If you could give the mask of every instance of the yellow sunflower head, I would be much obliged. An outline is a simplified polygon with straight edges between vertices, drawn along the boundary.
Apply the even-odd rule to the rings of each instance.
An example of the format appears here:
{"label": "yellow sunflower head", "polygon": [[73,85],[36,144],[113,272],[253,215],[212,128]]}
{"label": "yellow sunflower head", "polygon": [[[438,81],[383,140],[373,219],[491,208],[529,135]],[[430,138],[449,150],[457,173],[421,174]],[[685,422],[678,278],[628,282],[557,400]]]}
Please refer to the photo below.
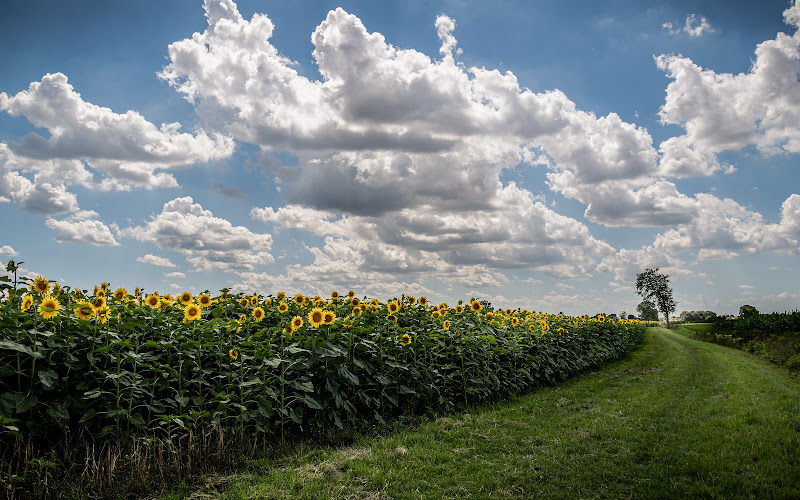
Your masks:
{"label": "yellow sunflower head", "polygon": [[95,312],[96,318],[96,320],[103,324],[107,323],[107,322],[109,318],[109,309],[107,308],[103,308]]}
{"label": "yellow sunflower head", "polygon": [[102,296],[97,296],[90,298],[90,302],[95,311],[96,312],[101,309],[105,308],[107,305],[107,301],[106,297],[101,295]]}
{"label": "yellow sunflower head", "polygon": [[290,337],[291,337],[294,331],[294,329],[291,325],[287,325],[283,330],[283,333]]}
{"label": "yellow sunflower head", "polygon": [[517,326],[519,323],[519,319],[515,316],[511,318],[511,323],[513,326]]}
{"label": "yellow sunflower head", "polygon": [[440,317],[440,313],[437,308],[436,310],[431,311],[431,314],[433,318],[437,318]]}
{"label": "yellow sunflower head", "polygon": [[324,313],[322,309],[317,307],[311,310],[308,315],[309,322],[311,323],[313,327],[317,328],[323,323],[325,318]]}
{"label": "yellow sunflower head", "polygon": [[158,294],[155,293],[148,295],[145,300],[145,303],[152,308],[159,308],[160,306],[160,298]]}
{"label": "yellow sunflower head", "polygon": [[603,314],[599,314],[597,317],[597,321],[600,322],[604,322],[605,320],[605,316]]}
{"label": "yellow sunflower head", "polygon": [[254,295],[250,297],[250,305],[254,307],[258,305],[259,301],[259,299],[257,295]]}
{"label": "yellow sunflower head", "polygon": [[360,301],[357,297],[353,297],[351,300],[351,304],[354,306],[356,306],[360,305],[361,302]]}
{"label": "yellow sunflower head", "polygon": [[239,319],[238,318],[239,323],[242,323],[246,321],[247,320],[247,316],[244,314],[240,314]]}
{"label": "yellow sunflower head", "polygon": [[199,295],[197,299],[198,305],[200,305],[200,307],[205,308],[210,307],[212,304],[212,300],[210,296],[206,293],[202,293],[204,294]]}
{"label": "yellow sunflower head", "polygon": [[476,312],[480,312],[481,311],[483,307],[481,303],[475,300],[470,303],[470,307],[472,311]]}
{"label": "yellow sunflower head", "polygon": [[47,293],[50,288],[50,284],[48,280],[41,276],[37,276],[31,284],[30,287],[31,290],[38,293]]}
{"label": "yellow sunflower head", "polygon": [[390,314],[386,316],[385,319],[390,322],[397,323],[398,320],[396,316],[392,314]]}
{"label": "yellow sunflower head", "polygon": [[84,302],[79,302],[75,308],[75,316],[83,320],[89,320],[93,316],[95,312],[91,304]]}
{"label": "yellow sunflower head", "polygon": [[253,310],[252,314],[254,319],[259,322],[263,319],[265,314],[263,309],[261,307],[257,307]]}
{"label": "yellow sunflower head", "polygon": [[358,316],[359,315],[363,312],[360,306],[357,306],[353,308],[352,312],[354,316]]}
{"label": "yellow sunflower head", "polygon": [[323,320],[326,325],[329,325],[334,323],[336,318],[335,314],[331,311],[323,311]]}
{"label": "yellow sunflower head", "polygon": [[455,309],[456,313],[462,313],[463,311],[463,306],[459,304],[460,305],[457,305]]}
{"label": "yellow sunflower head", "polygon": [[237,360],[239,356],[239,352],[238,351],[234,349],[230,349],[229,352],[229,357],[235,360],[236,358]]}
{"label": "yellow sunflower head", "polygon": [[126,289],[124,288],[119,288],[113,293],[113,297],[117,300],[123,300],[127,297],[128,293]]}
{"label": "yellow sunflower head", "polygon": [[392,301],[387,304],[388,311],[393,314],[397,312],[400,308],[400,304],[396,301]]}
{"label": "yellow sunflower head", "polygon": [[288,306],[285,302],[281,302],[278,307],[278,311],[282,313],[284,313],[288,310]]}
{"label": "yellow sunflower head", "polygon": [[348,298],[353,299],[355,295],[355,292],[353,290],[349,290],[348,293]]}
{"label": "yellow sunflower head", "polygon": [[335,302],[337,302],[339,298],[339,292],[334,290],[331,294],[331,299]]}
{"label": "yellow sunflower head", "polygon": [[185,306],[191,303],[193,298],[192,294],[189,292],[183,292],[179,297],[179,301]]}
{"label": "yellow sunflower head", "polygon": [[301,294],[299,293],[294,296],[293,300],[297,305],[302,306],[305,304],[305,297]]}
{"label": "yellow sunflower head", "polygon": [[25,295],[24,297],[21,305],[22,311],[27,311],[33,304],[33,297],[30,295]]}
{"label": "yellow sunflower head", "polygon": [[185,307],[184,312],[184,319],[191,321],[198,320],[201,316],[201,309],[198,305],[194,304],[190,304]]}
{"label": "yellow sunflower head", "polygon": [[404,334],[401,338],[400,340],[400,344],[404,346],[406,346],[410,345],[412,341],[410,335],[408,334]]}
{"label": "yellow sunflower head", "polygon": [[38,312],[43,318],[48,319],[53,317],[57,315],[57,311],[60,309],[61,305],[55,298],[48,294],[43,299],[38,308]]}
{"label": "yellow sunflower head", "polygon": [[244,297],[239,300],[241,307],[247,307],[250,305],[250,301],[248,297]]}
{"label": "yellow sunflower head", "polygon": [[427,299],[425,296],[421,296],[418,300],[418,302],[424,306],[427,305],[428,300]]}
{"label": "yellow sunflower head", "polygon": [[292,320],[291,325],[293,329],[296,329],[302,327],[303,323],[303,319],[299,316],[295,316]]}
{"label": "yellow sunflower head", "polygon": [[443,328],[448,331],[451,325],[451,324],[449,320],[445,320],[443,323]]}
{"label": "yellow sunflower head", "polygon": [[172,305],[175,301],[174,297],[170,294],[165,294],[161,296],[161,301],[166,304],[168,305]]}

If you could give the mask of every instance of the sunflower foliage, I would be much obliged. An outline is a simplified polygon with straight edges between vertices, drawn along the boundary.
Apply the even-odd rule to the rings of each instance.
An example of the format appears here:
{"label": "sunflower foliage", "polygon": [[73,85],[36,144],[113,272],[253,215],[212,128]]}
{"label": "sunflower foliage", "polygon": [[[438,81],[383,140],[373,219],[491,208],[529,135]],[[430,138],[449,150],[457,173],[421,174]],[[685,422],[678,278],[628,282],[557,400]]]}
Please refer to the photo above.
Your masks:
{"label": "sunflower foliage", "polygon": [[[74,434],[94,443],[138,439],[168,443],[197,443],[205,436],[238,436],[269,443],[312,437],[335,429],[356,430],[377,426],[405,415],[448,412],[460,407],[491,402],[553,383],[625,354],[641,342],[645,322],[554,315],[522,310],[494,310],[475,301],[462,305],[433,304],[404,295],[386,302],[333,292],[331,298],[228,293],[172,296],[110,288],[105,282],[92,291],[58,287],[40,277],[18,286],[5,286],[0,304],[0,451],[0,465],[6,471],[20,457],[7,456],[23,441],[42,451]],[[26,478],[10,474],[6,486]]]}

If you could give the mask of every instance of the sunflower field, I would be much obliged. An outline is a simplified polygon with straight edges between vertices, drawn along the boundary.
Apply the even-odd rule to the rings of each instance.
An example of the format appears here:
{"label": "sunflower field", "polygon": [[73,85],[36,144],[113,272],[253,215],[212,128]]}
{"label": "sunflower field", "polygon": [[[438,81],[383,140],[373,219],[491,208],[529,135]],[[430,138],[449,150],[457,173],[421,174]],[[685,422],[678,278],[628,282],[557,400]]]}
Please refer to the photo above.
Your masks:
{"label": "sunflower field", "polygon": [[173,295],[113,289],[105,282],[90,291],[56,285],[42,277],[18,282],[4,275],[0,281],[0,448],[0,466],[13,469],[9,450],[38,449],[36,444],[60,442],[75,434],[92,443],[144,439],[146,443],[176,443],[203,447],[236,436],[266,443],[309,437],[338,429],[355,430],[411,415],[443,413],[528,392],[621,356],[641,342],[645,324],[638,321],[566,316],[523,310],[493,309],[474,299],[459,304],[430,304],[425,297],[402,295],[386,302],[359,296],[352,291],[341,296],[335,290],[330,296],[235,294],[229,292]]}

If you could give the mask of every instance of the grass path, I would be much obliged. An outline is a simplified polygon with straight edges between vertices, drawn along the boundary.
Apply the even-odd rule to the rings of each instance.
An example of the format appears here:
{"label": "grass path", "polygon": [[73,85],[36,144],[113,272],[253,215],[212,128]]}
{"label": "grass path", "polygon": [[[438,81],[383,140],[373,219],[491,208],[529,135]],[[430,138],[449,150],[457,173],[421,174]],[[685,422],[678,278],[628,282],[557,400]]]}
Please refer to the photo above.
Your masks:
{"label": "grass path", "polygon": [[279,458],[254,462],[249,472],[226,477],[201,493],[220,494],[227,498],[709,498],[800,498],[800,382],[778,368],[743,352],[693,340],[664,328],[650,328],[641,348],[624,359],[595,372],[508,402],[439,419],[388,437],[365,438],[346,448],[301,448]]}

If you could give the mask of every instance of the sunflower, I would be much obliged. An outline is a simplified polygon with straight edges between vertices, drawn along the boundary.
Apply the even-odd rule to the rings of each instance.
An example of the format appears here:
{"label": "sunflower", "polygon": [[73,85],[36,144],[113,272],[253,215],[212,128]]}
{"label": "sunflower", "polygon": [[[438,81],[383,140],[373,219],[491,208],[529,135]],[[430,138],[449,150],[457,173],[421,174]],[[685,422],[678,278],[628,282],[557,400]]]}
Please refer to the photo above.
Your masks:
{"label": "sunflower", "polygon": [[238,318],[239,323],[242,323],[246,321],[247,320],[247,316],[244,314],[240,314],[239,319]]}
{"label": "sunflower", "polygon": [[385,317],[385,319],[388,321],[395,323],[397,323],[398,320],[396,316],[391,314],[390,314]]}
{"label": "sunflower", "polygon": [[291,337],[294,331],[294,329],[291,325],[287,325],[283,330],[283,333],[290,337]]}
{"label": "sunflower", "polygon": [[357,306],[353,308],[352,312],[354,316],[358,316],[359,315],[363,312],[360,306]]}
{"label": "sunflower", "polygon": [[471,301],[470,306],[471,310],[475,312],[479,312],[481,311],[483,307],[481,303],[477,301]]}
{"label": "sunflower", "polygon": [[456,313],[462,313],[463,311],[463,306],[459,304],[460,305],[457,305],[455,309]]}
{"label": "sunflower", "polygon": [[597,317],[597,321],[600,322],[604,322],[605,320],[605,316],[603,314],[599,314]]}
{"label": "sunflower", "polygon": [[101,295],[102,296],[96,296],[89,299],[89,301],[96,312],[97,311],[106,307],[107,305],[107,301],[106,297]]}
{"label": "sunflower", "polygon": [[57,315],[57,311],[61,308],[61,303],[49,294],[44,297],[38,308],[38,312],[43,318],[48,319],[53,317]]}
{"label": "sunflower", "polygon": [[253,295],[252,297],[251,295],[249,302],[251,306],[255,307],[258,305],[259,301],[258,297],[257,295]]}
{"label": "sunflower", "polygon": [[379,303],[378,299],[372,298],[369,303],[370,307],[374,306],[377,307],[378,307],[380,303]]}
{"label": "sunflower", "polygon": [[511,322],[512,326],[516,326],[519,325],[519,320],[515,315],[513,318],[512,316]]}
{"label": "sunflower", "polygon": [[542,323],[541,328],[544,333],[548,332],[550,328],[548,324],[544,323]]}
{"label": "sunflower", "polygon": [[284,300],[286,297],[286,296],[285,292],[281,292],[283,291],[277,293],[276,298],[279,302],[284,301]]}
{"label": "sunflower", "polygon": [[189,292],[183,292],[179,297],[179,302],[185,306],[191,303],[193,298],[192,294]]}
{"label": "sunflower", "polygon": [[421,296],[418,300],[419,303],[424,306],[427,305],[428,300],[427,299],[425,296]]}
{"label": "sunflower", "polygon": [[335,302],[337,302],[339,298],[339,294],[337,291],[333,291],[331,294],[331,299]]}
{"label": "sunflower", "polygon": [[158,293],[155,293],[148,295],[145,300],[145,303],[152,308],[159,308],[160,306],[160,299]]}
{"label": "sunflower", "polygon": [[92,307],[92,305],[86,302],[80,302],[77,306],[74,311],[77,318],[84,320],[89,320],[93,315],[95,311]]}
{"label": "sunflower", "polygon": [[348,315],[343,321],[343,325],[346,327],[352,327],[352,322],[350,317]]}
{"label": "sunflower", "polygon": [[294,296],[293,300],[297,305],[302,306],[304,305],[306,299],[305,298],[302,294],[299,293]]}
{"label": "sunflower", "polygon": [[285,302],[281,302],[278,307],[278,311],[282,313],[284,313],[288,310],[288,306]]}
{"label": "sunflower", "polygon": [[231,358],[235,360],[239,357],[239,353],[238,351],[234,349],[230,349],[229,352],[230,359]]}
{"label": "sunflower", "polygon": [[291,325],[293,329],[296,329],[302,327],[303,323],[303,319],[299,316],[295,316],[292,320]]}
{"label": "sunflower", "polygon": [[46,293],[49,291],[50,285],[48,280],[41,276],[37,276],[31,284],[30,289],[35,292],[42,293]]}
{"label": "sunflower", "polygon": [[316,297],[312,300],[312,304],[316,307],[321,307],[325,305],[326,301],[320,298],[320,297]]}
{"label": "sunflower", "polygon": [[411,339],[410,335],[406,333],[406,334],[403,335],[400,340],[400,344],[404,346],[407,346],[411,344]]}
{"label": "sunflower", "polygon": [[443,323],[443,328],[448,331],[451,325],[451,324],[449,320],[445,320]]}
{"label": "sunflower", "polygon": [[257,307],[253,310],[252,314],[255,320],[259,322],[264,318],[264,311],[261,307]]}
{"label": "sunflower", "polygon": [[355,295],[355,292],[353,290],[349,290],[348,293],[348,298],[353,299]]}
{"label": "sunflower", "polygon": [[433,310],[431,314],[433,318],[437,318],[440,317],[441,314],[440,313],[438,310]]}
{"label": "sunflower", "polygon": [[353,297],[351,300],[351,304],[354,306],[357,306],[361,304],[361,302],[357,297]]}
{"label": "sunflower", "polygon": [[407,296],[406,298],[409,304],[413,304],[416,302],[416,298],[413,296]]}
{"label": "sunflower", "polygon": [[314,308],[308,313],[308,318],[313,327],[318,328],[324,321],[324,311],[320,308]]}
{"label": "sunflower", "polygon": [[33,304],[33,297],[30,295],[26,295],[23,299],[21,307],[22,307],[22,311],[27,311]]}
{"label": "sunflower", "polygon": [[485,316],[487,320],[488,321],[492,321],[494,318],[494,313],[490,311],[488,312],[487,312]]}
{"label": "sunflower", "polygon": [[57,294],[61,292],[61,287],[58,283],[54,283],[53,285],[52,292],[55,294]]}
{"label": "sunflower", "polygon": [[166,294],[161,296],[161,300],[163,304],[164,303],[168,305],[172,305],[175,301],[174,297],[170,294]]}
{"label": "sunflower", "polygon": [[535,329],[535,324],[531,324],[529,325],[529,329],[531,332],[535,332],[536,328]]}
{"label": "sunflower", "polygon": [[103,308],[95,312],[96,316],[96,320],[104,324],[107,323],[109,316],[109,309],[107,308]]}
{"label": "sunflower", "polygon": [[122,300],[126,298],[128,294],[126,289],[124,288],[119,288],[113,293],[113,297],[118,300]]}
{"label": "sunflower", "polygon": [[335,314],[331,311],[323,311],[323,320],[326,325],[329,325],[334,323],[336,318]]}
{"label": "sunflower", "polygon": [[396,301],[392,301],[387,304],[388,311],[393,314],[397,312],[400,308],[400,304]]}
{"label": "sunflower", "polygon": [[194,304],[190,304],[185,307],[184,312],[184,319],[192,321],[201,318],[201,309],[198,305]]}
{"label": "sunflower", "polygon": [[212,304],[212,300],[210,296],[206,293],[202,293],[197,297],[197,301],[198,305],[202,308],[206,308],[211,306]]}

